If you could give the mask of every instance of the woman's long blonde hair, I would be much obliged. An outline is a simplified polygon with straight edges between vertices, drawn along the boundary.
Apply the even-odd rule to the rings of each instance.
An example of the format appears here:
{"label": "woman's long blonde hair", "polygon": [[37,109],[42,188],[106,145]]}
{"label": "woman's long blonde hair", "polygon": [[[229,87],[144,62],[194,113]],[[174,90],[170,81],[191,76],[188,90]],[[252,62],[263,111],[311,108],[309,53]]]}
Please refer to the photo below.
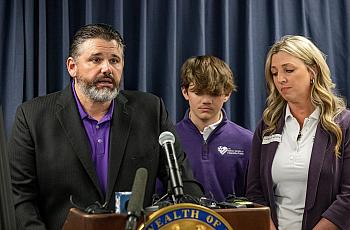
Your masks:
{"label": "woman's long blonde hair", "polygon": [[335,123],[335,117],[346,108],[346,104],[343,98],[335,94],[335,85],[332,81],[330,71],[325,59],[325,55],[308,39],[302,36],[296,36],[288,35],[283,37],[273,45],[267,55],[265,66],[265,73],[268,95],[266,103],[266,107],[263,113],[263,120],[268,127],[264,130],[264,134],[271,134],[275,132],[277,127],[277,122],[284,110],[287,103],[279,93],[274,84],[271,72],[271,59],[273,55],[281,51],[283,51],[303,61],[307,68],[317,71],[315,76],[311,91],[311,102],[315,107],[319,106],[321,111],[320,116],[320,121],[323,128],[336,136],[335,154],[339,156],[342,137],[342,132],[338,124]]}

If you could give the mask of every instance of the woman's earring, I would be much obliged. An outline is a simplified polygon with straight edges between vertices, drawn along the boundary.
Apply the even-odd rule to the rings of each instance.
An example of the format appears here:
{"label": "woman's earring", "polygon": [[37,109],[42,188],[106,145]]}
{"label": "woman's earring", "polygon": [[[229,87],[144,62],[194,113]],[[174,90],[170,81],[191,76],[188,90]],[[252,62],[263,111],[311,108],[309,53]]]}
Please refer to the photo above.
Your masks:
{"label": "woman's earring", "polygon": [[313,85],[315,81],[315,79],[311,79],[310,82],[311,85]]}

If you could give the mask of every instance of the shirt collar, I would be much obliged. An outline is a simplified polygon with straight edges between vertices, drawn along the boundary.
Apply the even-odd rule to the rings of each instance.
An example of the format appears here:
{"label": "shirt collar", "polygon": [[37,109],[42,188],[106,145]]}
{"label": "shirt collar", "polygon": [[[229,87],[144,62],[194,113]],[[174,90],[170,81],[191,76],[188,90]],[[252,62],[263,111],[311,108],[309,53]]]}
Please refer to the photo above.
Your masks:
{"label": "shirt collar", "polygon": [[207,127],[204,128],[204,130],[207,128],[211,129],[212,130],[213,130],[219,125],[223,118],[222,112],[220,112],[220,116],[218,121],[212,124],[207,126]]}
{"label": "shirt collar", "polygon": [[[309,117],[310,118],[317,120],[319,119],[320,113],[320,107],[318,106],[317,105],[315,109]],[[291,118],[295,117],[292,115],[288,104],[287,103],[285,117],[285,121],[286,121],[290,118]]]}
{"label": "shirt collar", "polygon": [[203,135],[204,141],[205,139],[206,141],[209,136],[221,122],[223,118],[222,112],[220,112],[220,117],[218,121],[212,124],[205,127],[204,127],[203,131],[201,131],[199,132]]}
{"label": "shirt collar", "polygon": [[212,132],[217,126],[218,128],[218,126],[222,120],[222,112],[220,112],[220,117],[218,121],[212,124],[205,127],[204,126],[203,132],[201,132],[202,134],[208,132]]}

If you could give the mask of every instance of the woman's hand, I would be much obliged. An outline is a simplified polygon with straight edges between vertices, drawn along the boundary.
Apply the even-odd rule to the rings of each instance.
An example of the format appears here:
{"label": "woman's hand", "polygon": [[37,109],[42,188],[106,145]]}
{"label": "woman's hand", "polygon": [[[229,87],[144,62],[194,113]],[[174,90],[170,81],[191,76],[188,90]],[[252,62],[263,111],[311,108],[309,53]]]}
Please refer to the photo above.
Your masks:
{"label": "woman's hand", "polygon": [[274,224],[270,216],[270,230],[277,230],[277,229]]}

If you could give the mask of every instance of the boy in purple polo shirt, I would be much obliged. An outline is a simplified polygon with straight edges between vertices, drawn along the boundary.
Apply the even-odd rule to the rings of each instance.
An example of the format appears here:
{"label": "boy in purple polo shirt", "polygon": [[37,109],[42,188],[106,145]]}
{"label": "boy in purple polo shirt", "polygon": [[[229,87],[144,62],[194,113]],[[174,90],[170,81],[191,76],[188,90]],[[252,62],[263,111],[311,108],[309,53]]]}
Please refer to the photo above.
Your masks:
{"label": "boy in purple polo shirt", "polygon": [[191,164],[194,176],[203,186],[207,197],[212,198],[218,201],[222,201],[229,195],[244,196],[246,184],[246,174],[252,139],[252,132],[242,127],[227,119],[226,113],[223,108],[223,104],[228,100],[232,92],[236,90],[231,69],[225,62],[213,56],[198,56],[189,58],[183,65],[181,69],[182,93],[184,97],[189,103],[189,107],[183,119],[176,126],[177,133],[180,138],[181,144],[188,157]]}

